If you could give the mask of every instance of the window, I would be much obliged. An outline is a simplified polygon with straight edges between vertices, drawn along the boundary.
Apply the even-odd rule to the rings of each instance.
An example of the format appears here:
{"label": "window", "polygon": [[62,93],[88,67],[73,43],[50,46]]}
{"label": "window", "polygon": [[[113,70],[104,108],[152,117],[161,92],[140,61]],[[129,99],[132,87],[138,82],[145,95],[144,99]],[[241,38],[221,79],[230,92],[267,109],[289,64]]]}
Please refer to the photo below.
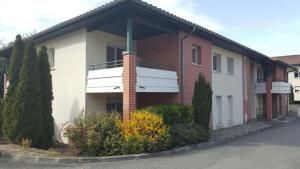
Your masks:
{"label": "window", "polygon": [[109,112],[115,112],[122,113],[123,107],[123,106],[122,102],[120,98],[107,98],[106,103],[106,111]]}
{"label": "window", "polygon": [[221,72],[221,55],[217,54],[214,54],[213,57],[213,70],[217,72]]}
{"label": "window", "polygon": [[122,105],[123,107],[122,103],[108,103],[107,102],[106,107],[107,112],[116,112],[121,113],[122,111]]}
{"label": "window", "polygon": [[294,75],[295,78],[300,78],[299,76],[299,72],[295,72]]}
{"label": "window", "polygon": [[201,65],[201,47],[194,45],[193,44],[192,51],[192,61],[194,64]]}
{"label": "window", "polygon": [[106,67],[108,68],[121,67],[122,65],[123,56],[122,52],[125,50],[120,48],[109,46],[107,46],[107,53],[106,60],[107,64]]}
{"label": "window", "polygon": [[216,96],[216,104],[217,108],[216,111],[217,109],[218,119],[217,117],[218,121],[218,127],[221,127],[222,125],[222,96]]}
{"label": "window", "polygon": [[234,72],[234,59],[229,57],[227,59],[227,73],[229,74],[233,74]]}
{"label": "window", "polygon": [[54,68],[55,64],[55,51],[53,47],[52,49],[48,49],[48,57],[50,68]]}
{"label": "window", "polygon": [[233,125],[234,118],[233,109],[233,96],[232,95],[228,95],[227,97],[228,101],[228,105],[229,117],[229,122],[228,120],[229,125]]}

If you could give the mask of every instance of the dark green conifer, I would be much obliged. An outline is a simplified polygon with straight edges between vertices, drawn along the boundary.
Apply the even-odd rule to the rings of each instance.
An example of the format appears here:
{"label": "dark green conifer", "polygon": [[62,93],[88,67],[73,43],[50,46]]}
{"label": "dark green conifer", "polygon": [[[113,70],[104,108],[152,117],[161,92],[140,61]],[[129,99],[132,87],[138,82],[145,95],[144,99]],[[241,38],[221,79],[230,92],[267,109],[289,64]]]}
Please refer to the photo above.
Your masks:
{"label": "dark green conifer", "polygon": [[210,83],[206,81],[205,77],[201,74],[200,73],[198,79],[195,83],[194,90],[194,94],[192,102],[194,110],[194,117],[195,115],[194,121],[198,124],[202,126],[208,133],[209,131],[209,126],[210,116],[212,104],[212,91]]}
{"label": "dark green conifer", "polygon": [[19,75],[23,60],[24,50],[24,43],[20,35],[17,35],[13,47],[12,54],[9,61],[8,77],[9,81],[9,85],[7,93],[5,98],[3,110],[3,130],[6,137],[10,140],[14,142],[16,140],[12,140],[15,138],[16,134],[16,116],[14,110],[12,106],[14,101],[15,101],[15,95],[17,86],[19,82]]}
{"label": "dark green conifer", "polygon": [[43,131],[43,125],[42,127],[43,119],[41,113],[41,98],[40,85],[39,70],[36,51],[34,43],[30,41],[27,44],[25,50],[23,62],[20,73],[20,80],[17,87],[14,104],[13,102],[14,111],[16,114],[16,136],[15,138],[18,143],[22,139],[30,139],[32,142],[32,147],[39,148],[43,146],[40,142],[41,138],[41,135]]}
{"label": "dark green conifer", "polygon": [[52,86],[52,77],[50,71],[50,66],[48,60],[47,48],[44,46],[42,46],[39,52],[38,61],[39,68],[40,74],[40,79],[41,99],[41,112],[43,120],[43,130],[44,130],[42,135],[41,142],[43,145],[42,149],[43,148],[47,149],[51,145],[53,137],[54,131],[54,120],[52,114],[52,101],[53,97]]}

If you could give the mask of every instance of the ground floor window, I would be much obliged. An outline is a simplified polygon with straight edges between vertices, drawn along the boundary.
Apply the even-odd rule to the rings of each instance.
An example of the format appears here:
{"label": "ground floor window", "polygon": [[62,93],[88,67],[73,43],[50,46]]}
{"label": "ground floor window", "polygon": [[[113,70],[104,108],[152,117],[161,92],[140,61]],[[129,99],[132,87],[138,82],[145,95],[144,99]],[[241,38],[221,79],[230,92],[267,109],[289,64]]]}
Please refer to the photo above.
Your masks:
{"label": "ground floor window", "polygon": [[218,118],[218,126],[220,126],[221,128],[223,119],[222,116],[222,96],[216,96],[216,105],[218,117],[217,120]]}
{"label": "ground floor window", "polygon": [[106,106],[106,111],[109,112],[117,112],[122,113],[123,106],[122,103],[107,103]]}
{"label": "ground floor window", "polygon": [[228,101],[228,105],[229,117],[229,124],[232,125],[234,124],[232,124],[234,120],[233,107],[233,97],[234,96],[230,95],[228,96],[227,97]]}

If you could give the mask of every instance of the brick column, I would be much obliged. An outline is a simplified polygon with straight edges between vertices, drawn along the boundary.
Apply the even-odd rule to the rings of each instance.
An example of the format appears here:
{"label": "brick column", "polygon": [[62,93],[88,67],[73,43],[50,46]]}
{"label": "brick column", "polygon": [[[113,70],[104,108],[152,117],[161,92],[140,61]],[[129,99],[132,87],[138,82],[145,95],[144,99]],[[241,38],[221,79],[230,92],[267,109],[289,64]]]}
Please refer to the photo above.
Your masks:
{"label": "brick column", "polygon": [[266,83],[266,106],[267,120],[270,121],[272,120],[272,111],[273,113],[272,107],[273,109],[272,100],[272,91],[271,93],[272,87],[272,80],[270,75],[268,78],[267,76]]}
{"label": "brick column", "polygon": [[125,53],[123,55],[123,120],[129,120],[130,114],[132,112],[136,109],[136,56]]}
{"label": "brick column", "polygon": [[286,101],[287,97],[287,94],[281,94],[280,99],[280,110],[282,115],[286,115],[288,112],[287,108],[286,110],[287,106],[287,99]]}

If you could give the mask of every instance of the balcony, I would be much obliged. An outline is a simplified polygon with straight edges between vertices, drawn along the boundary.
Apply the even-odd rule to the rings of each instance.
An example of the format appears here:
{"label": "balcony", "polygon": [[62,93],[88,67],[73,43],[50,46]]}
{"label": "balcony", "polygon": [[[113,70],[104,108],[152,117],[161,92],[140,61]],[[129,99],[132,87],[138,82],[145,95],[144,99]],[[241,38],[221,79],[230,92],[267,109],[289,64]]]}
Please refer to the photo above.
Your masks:
{"label": "balcony", "polygon": [[276,82],[272,82],[272,93],[283,93],[287,94],[291,92],[290,89],[290,84],[284,81],[278,81]]}
{"label": "balcony", "polygon": [[[150,93],[154,92],[161,93],[178,93],[179,89],[177,80],[178,80],[176,69],[174,66],[140,62],[137,62],[136,72],[137,74],[136,92],[146,92]],[[91,65],[88,73],[86,89],[86,93],[123,93],[123,61],[121,60],[117,61]]]}
{"label": "balcony", "polygon": [[[272,88],[271,93],[283,93],[281,94],[287,93],[285,94],[290,93],[290,84],[285,81],[281,80],[283,81],[278,80],[274,80],[272,83]],[[260,93],[266,93],[266,82],[262,80],[257,80],[256,84],[255,85],[255,93],[259,94]]]}
{"label": "balcony", "polygon": [[260,80],[258,79],[255,85],[255,93],[260,94],[262,93],[266,93],[266,82],[264,80]]}

